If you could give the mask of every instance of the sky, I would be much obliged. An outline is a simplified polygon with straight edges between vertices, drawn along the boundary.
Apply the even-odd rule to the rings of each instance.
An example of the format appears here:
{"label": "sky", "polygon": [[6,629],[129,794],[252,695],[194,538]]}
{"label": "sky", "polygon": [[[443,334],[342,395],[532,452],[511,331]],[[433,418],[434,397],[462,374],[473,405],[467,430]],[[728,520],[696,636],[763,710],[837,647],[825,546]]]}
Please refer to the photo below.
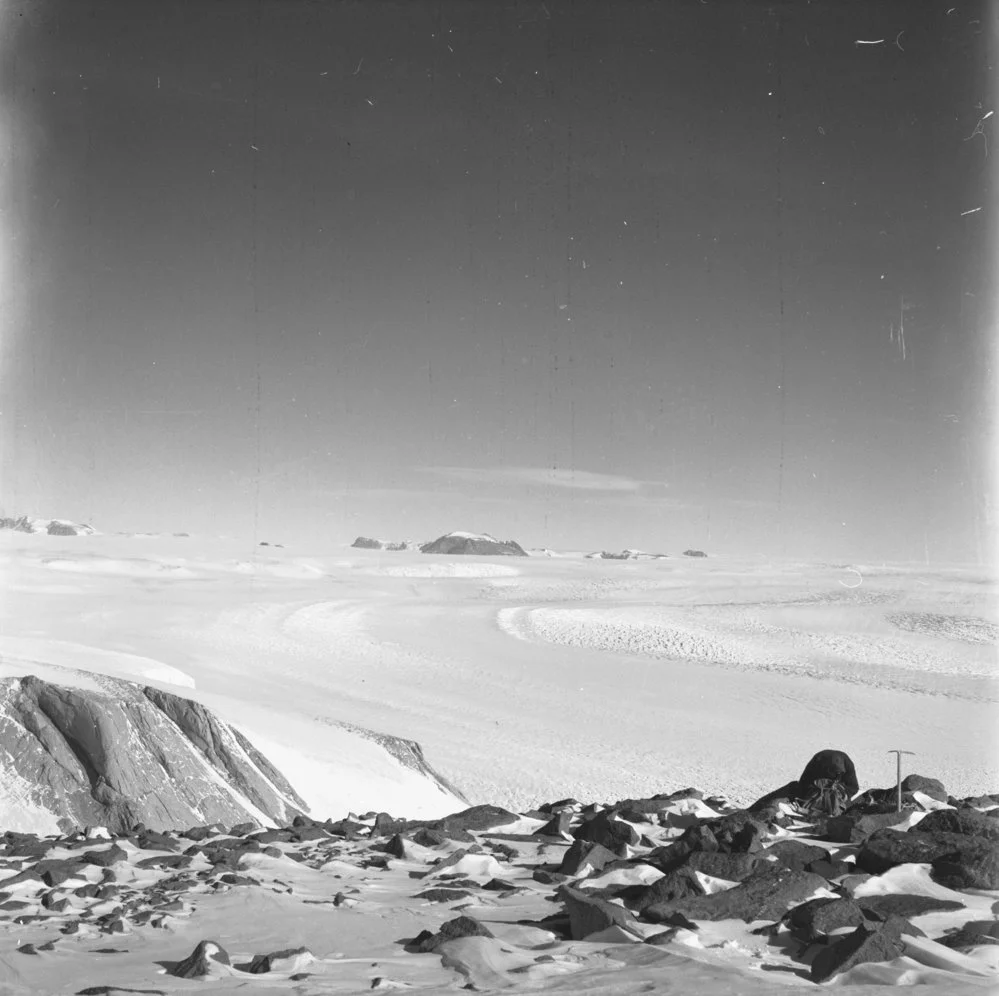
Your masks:
{"label": "sky", "polygon": [[177,0],[6,0],[2,9],[2,343],[0,349],[0,513],[67,517],[113,531],[177,531],[297,544],[350,542],[357,535],[425,540],[455,529],[483,531],[533,547],[679,552],[688,547],[743,556],[982,563],[995,533],[995,204],[992,180],[997,8],[982,2],[571,2],[228,0],[199,5]]}

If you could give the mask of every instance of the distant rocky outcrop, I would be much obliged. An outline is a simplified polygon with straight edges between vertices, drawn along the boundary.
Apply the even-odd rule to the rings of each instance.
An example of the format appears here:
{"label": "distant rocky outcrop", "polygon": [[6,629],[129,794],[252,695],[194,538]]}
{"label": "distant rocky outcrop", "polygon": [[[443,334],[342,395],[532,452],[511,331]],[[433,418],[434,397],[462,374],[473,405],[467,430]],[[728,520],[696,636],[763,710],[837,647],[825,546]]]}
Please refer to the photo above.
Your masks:
{"label": "distant rocky outcrop", "polygon": [[449,533],[421,546],[420,552],[429,554],[491,556],[528,556],[525,550],[513,540],[500,541],[488,534],[479,534],[457,531]]}
{"label": "distant rocky outcrop", "polygon": [[704,551],[692,549],[688,549],[683,552],[683,555],[687,557],[700,558],[706,557],[707,555]]}
{"label": "distant rocky outcrop", "polygon": [[236,822],[251,820],[288,821],[308,808],[282,774],[242,735],[198,703],[161,690],[110,677],[92,675],[89,688],[59,686],[33,676],[0,680],[0,823],[28,828],[41,825],[68,830],[78,826],[101,825],[120,831],[139,823],[168,828],[215,821]]}
{"label": "distant rocky outcrop", "polygon": [[603,551],[592,553],[587,555],[588,559],[621,560],[652,560],[667,559],[667,555],[662,553],[651,553],[635,549],[627,549],[619,552]]}
{"label": "distant rocky outcrop", "polygon": [[0,517],[0,530],[9,530],[31,534],[44,533],[56,536],[70,536],[93,535],[97,532],[92,526],[63,519],[47,519],[22,515],[15,517]]}
{"label": "distant rocky outcrop", "polygon": [[410,541],[405,540],[401,541],[384,541],[363,536],[358,536],[351,545],[352,548],[394,551],[402,551],[414,549],[417,545]]}

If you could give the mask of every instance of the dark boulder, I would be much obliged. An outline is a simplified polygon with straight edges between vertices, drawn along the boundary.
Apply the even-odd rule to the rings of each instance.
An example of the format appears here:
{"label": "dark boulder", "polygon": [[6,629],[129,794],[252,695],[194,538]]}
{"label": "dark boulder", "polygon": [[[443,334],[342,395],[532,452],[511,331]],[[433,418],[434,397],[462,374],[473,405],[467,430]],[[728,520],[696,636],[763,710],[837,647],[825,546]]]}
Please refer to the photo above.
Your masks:
{"label": "dark boulder", "polygon": [[304,958],[311,958],[311,952],[305,946],[293,949],[287,949],[267,954],[255,955],[246,969],[250,974],[263,974],[275,971],[288,971],[292,967],[298,967],[300,962]]}
{"label": "dark boulder", "polygon": [[793,908],[784,916],[783,921],[800,939],[810,943],[844,927],[856,927],[869,921],[874,916],[868,916],[856,901],[847,897],[840,898],[822,897],[805,902]]}
{"label": "dark boulder", "polygon": [[203,940],[196,947],[191,955],[176,964],[169,970],[169,974],[175,977],[189,979],[201,977],[212,973],[212,962],[227,966],[231,964],[228,954],[220,945],[213,941]]}
{"label": "dark boulder", "polygon": [[718,842],[710,828],[703,822],[690,827],[675,841],[671,844],[656,848],[642,859],[665,873],[683,865],[690,854],[696,852],[716,852],[720,850]]}
{"label": "dark boulder", "polygon": [[441,903],[445,903],[455,901],[474,895],[466,889],[442,887],[432,887],[417,894],[415,898],[422,899],[428,902]]}
{"label": "dark boulder", "polygon": [[654,922],[660,922],[668,915],[679,912],[694,920],[742,919],[746,922],[757,920],[780,920],[790,907],[813,897],[816,890],[828,887],[827,882],[817,875],[771,866],[758,869],[754,874],[732,889],[708,895],[651,904],[643,910],[643,917]]}
{"label": "dark boulder", "polygon": [[128,853],[122,848],[115,843],[111,847],[98,851],[85,851],[81,857],[81,861],[86,864],[101,867],[109,867],[118,862],[128,860]]}
{"label": "dark boulder", "polygon": [[758,851],[754,853],[742,852],[725,853],[721,852],[695,851],[690,853],[680,867],[701,873],[716,878],[734,882],[741,882],[751,875],[763,859],[766,852]]}
{"label": "dark boulder", "polygon": [[358,536],[351,545],[353,548],[370,549],[383,549],[383,543],[378,540],[362,536]]}
{"label": "dark boulder", "polygon": [[571,810],[560,810],[555,813],[547,823],[535,831],[536,834],[544,836],[555,836],[560,837],[571,832],[571,825],[573,814]]}
{"label": "dark boulder", "polygon": [[938,883],[952,889],[981,889],[990,890],[999,889],[999,842],[981,837],[967,837],[967,843],[949,852],[937,856],[932,862],[932,877]]}
{"label": "dark boulder", "polygon": [[645,888],[644,892],[631,904],[640,914],[650,907],[665,903],[670,903],[692,897],[705,895],[705,891],[695,873],[693,868],[681,867],[666,874],[655,882]]}
{"label": "dark boulder", "polygon": [[543,803],[538,807],[538,811],[544,813],[556,813],[565,810],[569,810],[576,811],[580,806],[579,801],[573,798],[566,798],[549,803]]}
{"label": "dark boulder", "polygon": [[797,839],[787,839],[776,843],[755,854],[759,861],[764,862],[772,860],[789,869],[801,871],[807,870],[807,866],[813,862],[829,860],[829,852],[823,848]]}
{"label": "dark boulder", "polygon": [[562,900],[569,917],[571,939],[582,940],[591,935],[615,925],[631,931],[636,919],[630,912],[615,903],[591,896],[567,886],[561,886],[556,895]]}
{"label": "dark boulder", "polygon": [[985,945],[999,945],[999,921],[971,921],[967,922],[954,932],[937,939],[938,943],[955,950],[965,951]]}
{"label": "dark boulder", "polygon": [[932,864],[939,858],[958,854],[968,850],[977,850],[981,840],[958,833],[903,831],[888,828],[878,830],[864,841],[857,853],[856,860],[857,870],[875,875],[879,875],[896,866],[909,863],[925,863]]}
{"label": "dark boulder", "polygon": [[602,811],[584,822],[572,833],[576,841],[587,841],[598,843],[611,850],[618,850],[621,846],[638,844],[640,836],[632,825],[619,819],[610,811]]}
{"label": "dark boulder", "polygon": [[910,774],[903,779],[901,786],[904,793],[920,792],[940,802],[947,802],[948,794],[943,784],[939,780],[915,774]]}
{"label": "dark boulder", "polygon": [[896,826],[905,821],[915,811],[909,808],[898,813],[893,806],[891,811],[883,813],[866,813],[853,809],[837,816],[831,817],[825,821],[822,837],[829,842],[861,843],[877,830]]}
{"label": "dark boulder", "polygon": [[703,800],[703,792],[693,787],[687,787],[668,793],[657,793],[652,798],[653,801],[670,803],[681,800],[690,798],[699,800]]}
{"label": "dark boulder", "polygon": [[411,947],[418,951],[425,952],[437,952],[441,945],[449,941],[472,936],[494,937],[493,933],[479,921],[471,917],[463,915],[444,923],[436,933],[424,931],[411,943]]}
{"label": "dark boulder", "polygon": [[[440,847],[446,844],[449,840],[449,836],[441,831],[427,827],[420,827],[412,833],[412,838],[413,842],[423,847],[431,848]],[[473,839],[470,834],[465,834],[466,838]]]}
{"label": "dark boulder", "polygon": [[963,903],[921,895],[901,894],[887,894],[859,898],[855,901],[863,909],[883,920],[893,916],[908,918],[932,912],[951,911],[963,908]]}
{"label": "dark boulder", "polygon": [[816,956],[810,968],[810,977],[815,983],[820,983],[861,963],[890,961],[902,954],[904,950],[900,926],[878,923],[865,923],[858,926],[853,933],[821,950]]}
{"label": "dark boulder", "polygon": [[718,846],[718,850],[727,853],[750,853],[758,851],[762,848],[762,841],[767,832],[766,824],[746,811],[736,811],[720,818],[710,820],[702,825],[711,832]]}
{"label": "dark boulder", "polygon": [[441,830],[449,836],[456,832],[466,831],[482,831],[491,830],[519,820],[519,815],[497,806],[485,804],[474,806],[436,821],[431,821],[425,824],[428,828]]}
{"label": "dark boulder", "polygon": [[919,832],[937,832],[937,831],[983,837],[995,841],[999,841],[999,820],[971,808],[960,808],[962,809],[937,810],[926,815],[915,828]]}
{"label": "dark boulder", "polygon": [[587,866],[594,872],[598,872],[610,863],[618,860],[618,856],[601,844],[590,841],[576,840],[566,851],[558,868],[559,873],[568,876],[579,876]]}

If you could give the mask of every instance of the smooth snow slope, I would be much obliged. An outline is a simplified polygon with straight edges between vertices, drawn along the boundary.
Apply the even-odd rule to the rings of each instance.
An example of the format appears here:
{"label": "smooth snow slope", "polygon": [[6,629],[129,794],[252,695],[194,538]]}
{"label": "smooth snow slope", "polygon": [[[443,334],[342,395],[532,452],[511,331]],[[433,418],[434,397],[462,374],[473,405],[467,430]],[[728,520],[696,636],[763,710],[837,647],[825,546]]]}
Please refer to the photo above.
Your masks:
{"label": "smooth snow slope", "polygon": [[426,801],[415,777],[382,806],[364,770],[335,787],[331,776],[348,745],[340,721],[419,741],[428,760],[471,798],[521,809],[557,796],[612,799],[694,785],[744,802],[796,776],[811,754],[824,747],[842,747],[854,757],[863,787],[888,785],[895,775],[889,748],[915,750],[908,769],[938,777],[957,795],[999,790],[996,581],[975,571],[737,562],[721,560],[606,561],[577,558],[523,558],[500,574],[483,558],[348,549],[282,549],[192,538],[7,536],[0,537],[0,657],[39,660],[126,676],[129,667],[178,685],[248,733],[316,807],[333,815],[379,807],[413,817],[448,808],[443,798]]}

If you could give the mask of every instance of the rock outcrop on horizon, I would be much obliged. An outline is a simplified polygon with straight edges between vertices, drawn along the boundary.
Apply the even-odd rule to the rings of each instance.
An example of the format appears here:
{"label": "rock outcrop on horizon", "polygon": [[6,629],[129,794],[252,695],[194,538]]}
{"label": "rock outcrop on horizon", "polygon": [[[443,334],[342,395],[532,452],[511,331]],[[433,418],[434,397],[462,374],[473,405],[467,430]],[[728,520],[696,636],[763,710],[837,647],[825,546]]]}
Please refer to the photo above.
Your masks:
{"label": "rock outcrop on horizon", "polygon": [[627,549],[619,552],[603,551],[592,553],[587,555],[587,559],[622,560],[653,560],[668,559],[668,555],[661,553],[651,553],[636,549]]}
{"label": "rock outcrop on horizon", "polygon": [[122,831],[138,823],[169,828],[216,821],[237,822],[262,819],[284,823],[308,808],[285,778],[246,738],[199,703],[159,689],[101,675],[89,675],[88,687],[66,687],[32,676],[0,679],[0,820],[24,830],[41,826],[66,830],[95,824]]}
{"label": "rock outcrop on horizon", "polygon": [[488,534],[476,534],[460,531],[455,531],[442,536],[433,541],[420,546],[420,552],[427,554],[493,556],[513,556],[528,557],[527,553],[519,544],[512,540],[500,541]]}
{"label": "rock outcrop on horizon", "polygon": [[0,530],[8,530],[31,534],[44,533],[55,536],[84,536],[95,535],[97,531],[92,526],[63,519],[48,519],[23,515],[15,517],[0,517]]}
{"label": "rock outcrop on horizon", "polygon": [[352,548],[362,549],[383,550],[393,552],[404,551],[413,549],[417,545],[409,541],[385,541],[363,536],[358,536],[351,545]]}

